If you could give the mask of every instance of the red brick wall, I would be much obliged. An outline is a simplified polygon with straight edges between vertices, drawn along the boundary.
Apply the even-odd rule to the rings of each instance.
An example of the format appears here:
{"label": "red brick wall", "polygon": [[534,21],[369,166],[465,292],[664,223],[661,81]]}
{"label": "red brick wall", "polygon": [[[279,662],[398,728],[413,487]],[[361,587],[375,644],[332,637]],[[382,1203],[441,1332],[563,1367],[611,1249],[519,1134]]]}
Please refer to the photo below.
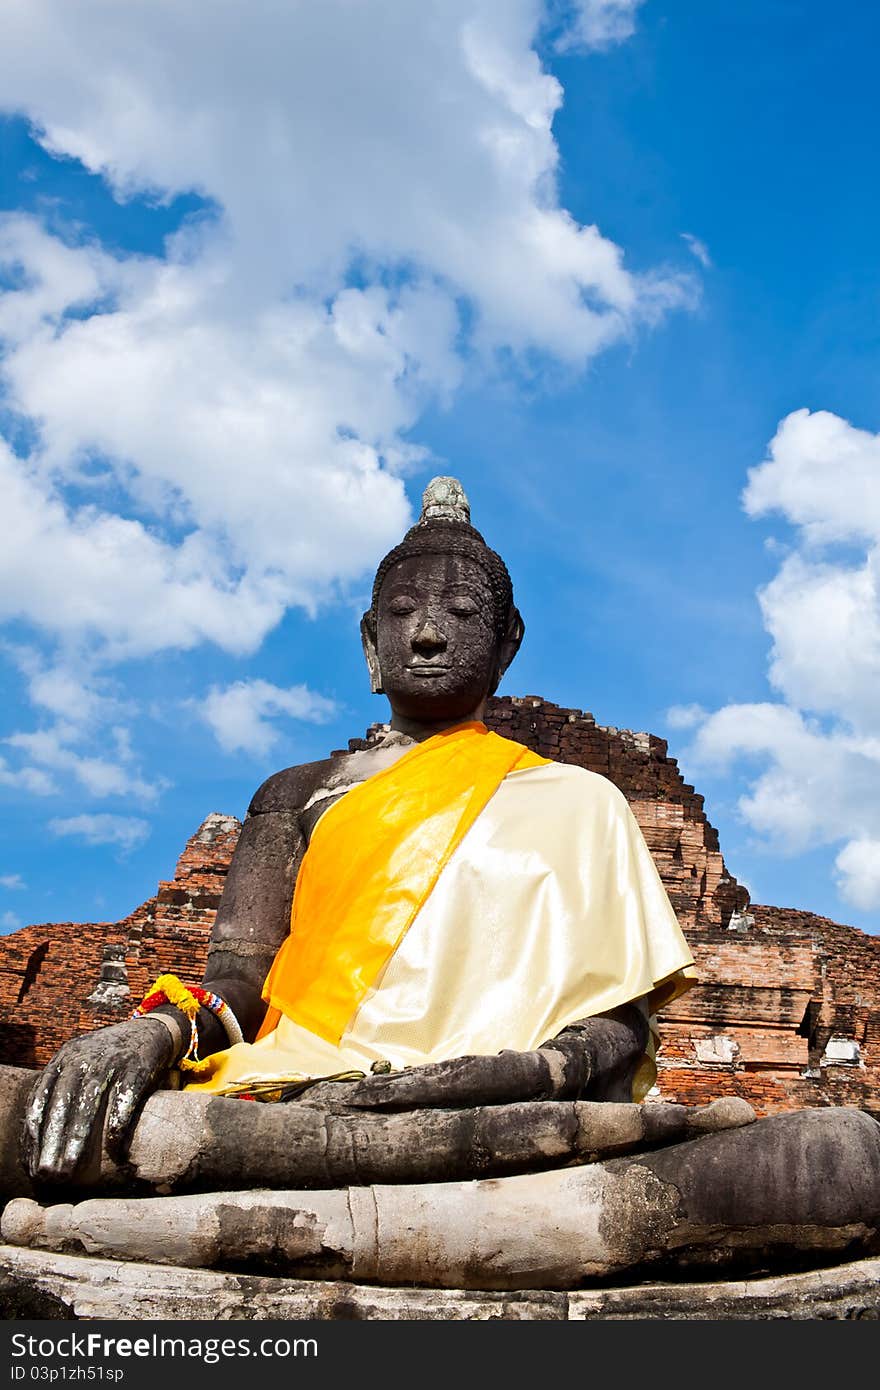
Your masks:
{"label": "red brick wall", "polygon": [[[534,697],[493,699],[486,723],[549,757],[588,768],[610,778],[629,798],[696,959],[701,983],[662,1013],[657,1095],[695,1105],[728,1093],[743,1096],[761,1113],[810,1105],[847,1104],[880,1112],[880,940],[805,911],[749,906],[747,893],[727,871],[701,798],[683,779],[663,740],[644,734],[599,726],[588,712],[561,708]],[[156,976],[168,970],[192,980],[201,978],[209,934],[240,827],[235,819],[213,814],[187,843],[172,879],[159,885],[158,894],[121,923],[32,925],[0,940],[0,1060],[23,1065],[42,1065],[66,1038],[126,1015]],[[125,983],[97,989],[106,947],[116,947],[121,962],[105,967],[105,975],[124,975]],[[855,1059],[832,1062],[824,1053],[830,1038],[844,1038]],[[349,745],[363,748],[375,731]]]}
{"label": "red brick wall", "polygon": [[[660,1089],[664,1098],[690,1103],[702,1100],[710,1089],[714,1095],[739,1095],[749,1100],[760,1114],[806,1106],[854,1105],[880,1115],[880,939],[807,912],[751,905],[744,930],[687,933],[700,971],[700,984],[668,1008],[662,1016],[662,1044],[658,1058]],[[853,1061],[830,1060],[825,1049],[831,1037],[846,1040]]]}

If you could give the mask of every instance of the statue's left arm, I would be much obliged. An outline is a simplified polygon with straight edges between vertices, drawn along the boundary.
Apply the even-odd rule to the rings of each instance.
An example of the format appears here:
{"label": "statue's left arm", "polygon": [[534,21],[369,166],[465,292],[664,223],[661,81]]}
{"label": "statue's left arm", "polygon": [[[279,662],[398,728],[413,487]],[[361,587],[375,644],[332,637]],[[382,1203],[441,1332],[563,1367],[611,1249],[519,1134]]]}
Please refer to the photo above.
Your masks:
{"label": "statue's left arm", "polygon": [[370,1109],[407,1109],[419,1107],[453,1107],[541,1100],[564,1100],[631,1101],[632,1083],[648,1039],[648,1019],[637,1001],[570,1024],[533,1051],[502,1051],[496,1055],[473,1055],[409,1068],[400,1073],[373,1076],[347,1086],[340,1098],[347,1107]]}

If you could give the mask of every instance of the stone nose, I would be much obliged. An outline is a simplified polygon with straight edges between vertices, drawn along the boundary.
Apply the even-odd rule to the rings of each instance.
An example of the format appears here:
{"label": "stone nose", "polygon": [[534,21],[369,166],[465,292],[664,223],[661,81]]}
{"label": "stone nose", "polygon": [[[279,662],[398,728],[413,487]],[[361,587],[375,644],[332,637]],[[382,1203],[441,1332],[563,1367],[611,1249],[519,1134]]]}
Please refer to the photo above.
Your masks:
{"label": "stone nose", "polygon": [[412,638],[411,644],[413,649],[423,655],[430,655],[446,649],[447,640],[432,617],[428,616]]}

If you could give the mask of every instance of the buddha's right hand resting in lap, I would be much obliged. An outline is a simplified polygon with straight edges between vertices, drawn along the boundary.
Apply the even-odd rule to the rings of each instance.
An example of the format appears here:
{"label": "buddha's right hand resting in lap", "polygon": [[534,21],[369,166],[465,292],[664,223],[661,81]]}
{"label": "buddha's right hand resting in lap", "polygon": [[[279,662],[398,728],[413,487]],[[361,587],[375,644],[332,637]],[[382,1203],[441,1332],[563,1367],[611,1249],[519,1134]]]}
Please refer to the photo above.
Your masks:
{"label": "buddha's right hand resting in lap", "polygon": [[106,1116],[106,1142],[120,1153],[143,1101],[177,1063],[190,1087],[227,1095],[272,1088],[293,1093],[316,1078],[333,1077],[336,1102],[356,1108],[452,1107],[543,1099],[627,1100],[644,1095],[654,1078],[651,1017],[693,979],[692,958],[639,829],[622,795],[608,780],[576,767],[555,763],[485,729],[484,706],[519,647],[523,631],[506,567],[472,527],[461,487],[441,478],[428,487],[421,520],[380,564],[362,633],[373,689],[390,699],[391,730],[367,749],[277,773],[254,796],[231,866],[212,936],[202,996],[170,991],[153,1011],[66,1044],[41,1075],[28,1108],[25,1142],[30,1172],[41,1179],[69,1179]]}

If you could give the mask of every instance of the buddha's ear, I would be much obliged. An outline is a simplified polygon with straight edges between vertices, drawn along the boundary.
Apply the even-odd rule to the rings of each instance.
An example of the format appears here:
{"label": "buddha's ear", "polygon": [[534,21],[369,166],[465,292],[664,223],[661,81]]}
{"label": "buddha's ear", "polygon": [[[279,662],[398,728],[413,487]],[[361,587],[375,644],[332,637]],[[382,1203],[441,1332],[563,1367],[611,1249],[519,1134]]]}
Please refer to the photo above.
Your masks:
{"label": "buddha's ear", "polygon": [[519,610],[512,604],[508,616],[504,634],[500,642],[494,680],[490,694],[494,692],[519,649],[524,635],[524,623]]}
{"label": "buddha's ear", "polygon": [[371,612],[367,611],[362,617],[360,628],[363,651],[369,671],[371,692],[375,694],[383,694],[383,689],[377,649],[376,634]]}

